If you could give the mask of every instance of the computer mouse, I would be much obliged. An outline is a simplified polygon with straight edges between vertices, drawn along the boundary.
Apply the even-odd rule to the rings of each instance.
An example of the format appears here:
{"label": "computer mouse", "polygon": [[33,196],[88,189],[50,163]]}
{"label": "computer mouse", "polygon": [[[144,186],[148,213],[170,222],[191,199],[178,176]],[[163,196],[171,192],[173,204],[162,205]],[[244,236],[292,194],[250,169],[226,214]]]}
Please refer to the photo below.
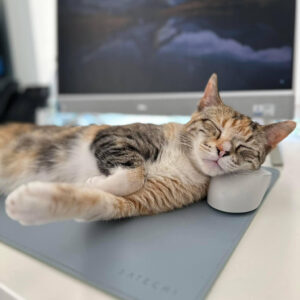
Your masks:
{"label": "computer mouse", "polygon": [[234,213],[243,213],[255,210],[260,204],[270,184],[272,176],[270,172],[263,168],[260,168],[259,170],[235,173],[218,176],[212,178],[208,190],[207,203],[212,207],[223,212]]}

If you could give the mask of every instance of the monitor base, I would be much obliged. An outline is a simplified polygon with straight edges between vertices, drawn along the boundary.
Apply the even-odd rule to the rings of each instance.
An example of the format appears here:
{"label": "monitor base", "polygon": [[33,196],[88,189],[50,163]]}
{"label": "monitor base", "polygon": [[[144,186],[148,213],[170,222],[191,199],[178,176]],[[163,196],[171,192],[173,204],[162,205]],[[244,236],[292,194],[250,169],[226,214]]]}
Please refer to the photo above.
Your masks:
{"label": "monitor base", "polygon": [[271,165],[275,167],[282,167],[283,165],[283,161],[279,146],[275,147],[277,148],[274,148],[270,154]]}

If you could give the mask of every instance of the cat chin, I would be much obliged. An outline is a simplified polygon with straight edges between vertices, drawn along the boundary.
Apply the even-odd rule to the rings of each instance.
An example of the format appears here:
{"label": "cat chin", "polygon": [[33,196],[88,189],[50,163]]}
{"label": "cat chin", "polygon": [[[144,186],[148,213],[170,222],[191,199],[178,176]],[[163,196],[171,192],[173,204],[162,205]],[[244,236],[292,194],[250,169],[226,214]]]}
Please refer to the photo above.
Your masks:
{"label": "cat chin", "polygon": [[205,159],[200,159],[202,160],[198,160],[198,164],[202,173],[203,173],[208,176],[212,177],[224,174],[225,173],[227,173],[214,161],[213,161]]}
{"label": "cat chin", "polygon": [[224,174],[225,173],[224,171],[213,168],[202,168],[204,174],[209,175],[207,176],[213,177]]}

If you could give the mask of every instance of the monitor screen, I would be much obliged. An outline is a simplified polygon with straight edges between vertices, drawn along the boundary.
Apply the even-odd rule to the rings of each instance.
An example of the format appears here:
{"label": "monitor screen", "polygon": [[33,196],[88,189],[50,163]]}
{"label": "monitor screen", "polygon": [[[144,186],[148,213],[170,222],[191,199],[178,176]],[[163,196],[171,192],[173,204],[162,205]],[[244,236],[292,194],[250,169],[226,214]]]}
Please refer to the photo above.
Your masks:
{"label": "monitor screen", "polygon": [[201,91],[210,75],[215,72],[220,76],[220,90],[231,91],[273,90],[292,88],[295,8],[295,0],[149,0],[124,0],[120,1],[104,0],[59,0],[58,4],[59,22],[58,28],[59,38],[59,93],[64,94],[97,94],[195,92]]}
{"label": "monitor screen", "polygon": [[4,76],[6,72],[5,71],[4,63],[4,59],[2,55],[0,53],[0,77],[3,77]]}
{"label": "monitor screen", "polygon": [[3,0],[0,0],[0,78],[2,78],[8,75],[9,72],[8,67],[8,53],[7,49],[8,47],[7,42],[5,21],[4,17]]}

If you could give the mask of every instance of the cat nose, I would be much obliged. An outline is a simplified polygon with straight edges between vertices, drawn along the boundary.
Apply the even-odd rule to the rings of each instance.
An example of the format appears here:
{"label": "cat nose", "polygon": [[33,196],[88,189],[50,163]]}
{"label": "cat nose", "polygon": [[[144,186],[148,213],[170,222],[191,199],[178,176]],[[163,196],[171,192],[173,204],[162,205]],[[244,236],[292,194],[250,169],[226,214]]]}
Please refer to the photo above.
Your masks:
{"label": "cat nose", "polygon": [[224,151],[222,146],[221,145],[217,145],[219,146],[216,146],[218,157],[219,155],[219,158],[226,156],[227,156],[231,153],[228,151]]}

